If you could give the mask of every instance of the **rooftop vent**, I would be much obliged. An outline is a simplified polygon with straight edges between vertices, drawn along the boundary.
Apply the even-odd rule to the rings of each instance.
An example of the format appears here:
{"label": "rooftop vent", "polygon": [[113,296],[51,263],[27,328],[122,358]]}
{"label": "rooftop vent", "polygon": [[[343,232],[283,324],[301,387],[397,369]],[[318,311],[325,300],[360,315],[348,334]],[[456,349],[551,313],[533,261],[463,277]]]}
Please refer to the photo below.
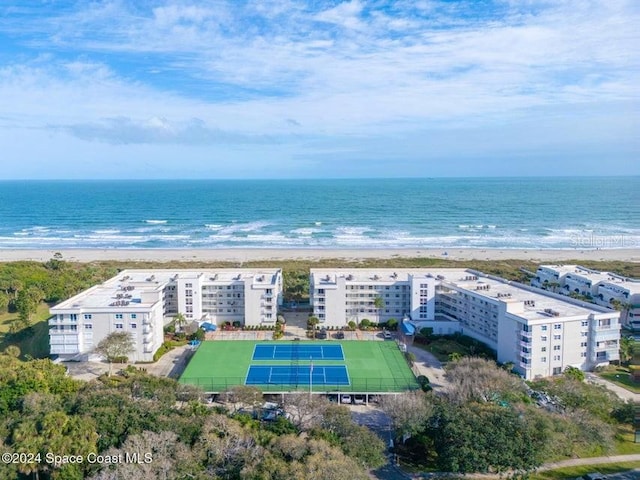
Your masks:
{"label": "rooftop vent", "polygon": [[346,278],[346,280],[350,281],[354,279],[352,278],[354,278],[352,274],[348,274]]}

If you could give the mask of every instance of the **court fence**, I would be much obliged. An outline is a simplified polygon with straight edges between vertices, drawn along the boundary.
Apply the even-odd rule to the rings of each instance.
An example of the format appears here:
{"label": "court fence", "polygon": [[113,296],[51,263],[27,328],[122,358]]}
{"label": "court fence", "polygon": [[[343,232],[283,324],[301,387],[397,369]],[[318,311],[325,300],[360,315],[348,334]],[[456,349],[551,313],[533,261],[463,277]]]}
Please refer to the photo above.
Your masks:
{"label": "court fence", "polygon": [[[323,384],[314,384],[311,389],[315,393],[393,393],[420,389],[418,383],[413,379],[391,378],[369,378],[365,379],[351,379],[350,385],[337,385],[329,383]],[[245,385],[245,377],[193,377],[180,379],[180,383],[189,384],[198,386],[208,393],[219,393],[239,385]],[[302,382],[298,384],[270,384],[252,385],[266,393],[275,392],[279,393],[284,392],[309,391],[309,384]]]}

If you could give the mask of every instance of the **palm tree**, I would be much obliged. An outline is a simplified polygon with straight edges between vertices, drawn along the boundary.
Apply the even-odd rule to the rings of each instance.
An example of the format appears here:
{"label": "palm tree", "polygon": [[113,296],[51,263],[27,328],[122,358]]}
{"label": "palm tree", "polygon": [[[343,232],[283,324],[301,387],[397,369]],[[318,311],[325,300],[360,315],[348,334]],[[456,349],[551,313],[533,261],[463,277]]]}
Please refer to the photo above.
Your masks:
{"label": "palm tree", "polygon": [[174,318],[174,323],[176,327],[177,332],[181,331],[183,327],[187,324],[187,320],[183,313],[177,313]]}
{"label": "palm tree", "polygon": [[629,336],[625,336],[620,338],[619,350],[620,354],[620,358],[621,362],[625,363],[630,361],[633,357],[633,347],[635,342],[633,337]]}

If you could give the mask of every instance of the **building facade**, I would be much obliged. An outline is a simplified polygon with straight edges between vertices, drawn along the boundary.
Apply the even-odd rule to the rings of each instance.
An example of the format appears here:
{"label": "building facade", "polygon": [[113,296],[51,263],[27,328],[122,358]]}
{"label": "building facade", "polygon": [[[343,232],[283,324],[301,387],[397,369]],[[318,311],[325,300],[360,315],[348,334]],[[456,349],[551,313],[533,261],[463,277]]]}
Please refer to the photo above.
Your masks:
{"label": "building facade", "polygon": [[311,273],[310,296],[314,314],[319,318],[321,327],[343,327],[351,321],[358,323],[365,318],[375,322],[384,322],[391,318],[404,319],[418,328],[429,327],[437,334],[463,333],[485,343],[496,351],[498,361],[503,363],[512,362],[518,372],[528,379],[559,374],[568,366],[589,370],[619,358],[619,312],[530,287],[509,282],[474,271],[461,269],[380,269],[376,270],[346,269],[342,270],[314,269]]}
{"label": "building facade", "polygon": [[543,265],[538,268],[535,276],[531,282],[532,286],[566,295],[579,295],[598,305],[620,310],[621,314],[620,320],[623,325],[633,330],[640,330],[640,280],[626,277],[609,272],[602,272],[577,265]]}
{"label": "building facade", "polygon": [[217,269],[213,270],[128,270],[61,303],[50,309],[51,315],[49,321],[50,353],[66,359],[87,357],[102,339],[113,332],[130,332],[135,340],[136,350],[130,357],[130,361],[151,361],[155,352],[163,342],[163,328],[177,313],[182,313],[188,322],[222,324],[226,322],[239,322],[243,325],[275,325],[278,308],[282,301],[282,275],[280,269],[248,270]]}

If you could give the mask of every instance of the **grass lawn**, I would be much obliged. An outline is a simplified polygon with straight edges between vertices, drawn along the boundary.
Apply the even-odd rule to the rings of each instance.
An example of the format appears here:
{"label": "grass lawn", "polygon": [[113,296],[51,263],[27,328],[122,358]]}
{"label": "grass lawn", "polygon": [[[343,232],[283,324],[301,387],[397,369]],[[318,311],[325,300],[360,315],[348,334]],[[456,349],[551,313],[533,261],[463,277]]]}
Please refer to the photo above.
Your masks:
{"label": "grass lawn", "polygon": [[640,384],[633,382],[630,377],[628,369],[624,367],[611,367],[603,371],[597,373],[600,377],[618,385],[626,389],[635,393],[640,393]]}
{"label": "grass lawn", "polygon": [[452,338],[436,337],[435,339],[430,341],[428,345],[416,342],[413,345],[431,353],[441,362],[447,362],[450,360],[449,355],[456,352],[462,356],[472,356],[481,354],[483,350],[477,347],[464,345]]}
{"label": "grass lawn", "polygon": [[640,443],[635,443],[634,439],[635,437],[633,429],[631,425],[619,425],[617,427],[614,446],[611,455],[640,454]]}
{"label": "grass lawn", "polygon": [[587,473],[598,472],[604,474],[610,474],[640,468],[640,461],[632,462],[588,465],[567,467],[533,474],[529,477],[532,480],[574,480],[578,477]]}
{"label": "grass lawn", "polygon": [[34,316],[33,324],[30,331],[24,330],[13,336],[8,335],[9,327],[12,321],[18,318],[18,313],[8,313],[0,314],[0,352],[10,345],[17,345],[20,349],[22,358],[28,355],[34,358],[45,358],[49,356],[49,330],[47,322],[49,315],[49,306],[45,303],[41,303],[38,308],[37,312]]}
{"label": "grass lawn", "polygon": [[[349,386],[313,385],[313,390],[319,392],[331,391],[350,392],[378,392],[401,391],[418,387],[414,376],[397,346],[394,342],[363,341],[296,342],[208,341],[202,343],[190,361],[179,382],[200,385],[207,391],[216,392],[223,391],[232,386],[244,385],[249,365],[275,365],[292,366],[292,360],[251,360],[255,344],[266,345],[272,344],[283,345],[291,344],[304,345],[341,345],[344,353],[345,360],[313,360],[314,367],[328,365],[346,365],[350,382]],[[298,389],[307,391],[308,385],[292,386],[273,385],[260,385],[263,391],[288,391]],[[310,361],[302,358],[296,363],[301,366],[309,365]]]}

